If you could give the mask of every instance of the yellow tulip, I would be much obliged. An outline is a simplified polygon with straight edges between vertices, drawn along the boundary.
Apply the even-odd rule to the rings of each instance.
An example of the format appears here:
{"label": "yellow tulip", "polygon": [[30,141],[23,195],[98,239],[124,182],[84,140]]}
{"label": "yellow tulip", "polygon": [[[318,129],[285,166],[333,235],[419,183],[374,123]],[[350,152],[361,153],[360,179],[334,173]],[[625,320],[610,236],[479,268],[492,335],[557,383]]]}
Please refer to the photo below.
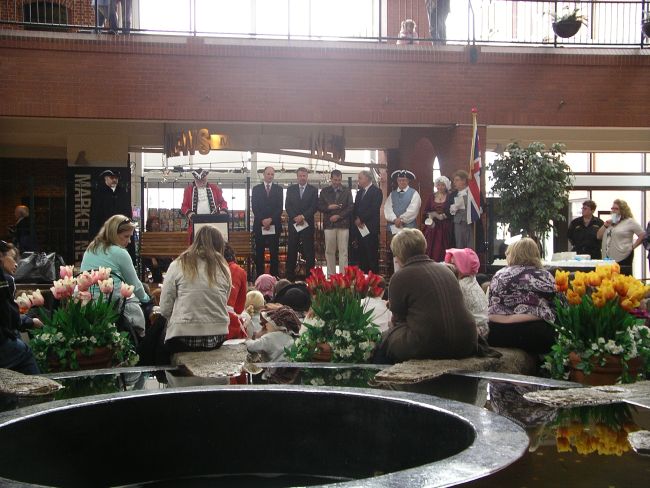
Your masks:
{"label": "yellow tulip", "polygon": [[610,300],[616,297],[616,292],[614,288],[611,284],[606,284],[608,285],[602,285],[598,288],[598,292],[597,293],[601,295],[605,301]]}
{"label": "yellow tulip", "polygon": [[581,285],[577,286],[574,284],[573,286],[573,290],[577,295],[582,296],[586,293],[586,287],[585,285]]}
{"label": "yellow tulip", "polygon": [[572,305],[579,305],[582,301],[582,297],[578,292],[577,294],[575,290],[569,289],[567,292],[567,299],[569,304]]}
{"label": "yellow tulip", "polygon": [[612,284],[617,294],[621,297],[626,297],[629,287],[629,282],[624,276],[618,275]]}
{"label": "yellow tulip", "polygon": [[560,292],[564,292],[568,290],[569,278],[569,271],[564,271],[556,270],[555,276],[556,284],[556,290]]}
{"label": "yellow tulip", "polygon": [[568,438],[564,437],[557,437],[556,440],[556,445],[557,451],[561,453],[564,452],[572,452],[571,445]]}
{"label": "yellow tulip", "polygon": [[637,301],[633,301],[626,297],[620,303],[621,308],[629,312],[634,309],[638,307],[640,303]]}
{"label": "yellow tulip", "polygon": [[595,272],[589,272],[587,275],[587,281],[590,286],[598,286],[602,283],[603,276],[602,276]]}
{"label": "yellow tulip", "polygon": [[602,296],[598,293],[593,293],[591,297],[594,305],[597,308],[602,308],[605,304],[607,300]]}
{"label": "yellow tulip", "polygon": [[575,272],[574,277],[571,283],[573,287],[578,286],[585,286],[587,282],[587,273],[579,271]]}

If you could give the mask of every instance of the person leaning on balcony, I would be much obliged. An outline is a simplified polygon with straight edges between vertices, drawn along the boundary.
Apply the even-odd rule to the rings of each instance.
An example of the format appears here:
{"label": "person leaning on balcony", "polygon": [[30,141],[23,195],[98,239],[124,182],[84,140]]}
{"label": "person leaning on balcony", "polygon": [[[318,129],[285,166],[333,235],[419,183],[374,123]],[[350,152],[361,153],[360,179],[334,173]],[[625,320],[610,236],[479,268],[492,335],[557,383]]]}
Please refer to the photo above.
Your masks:
{"label": "person leaning on balcony", "polygon": [[406,228],[392,238],[391,249],[401,268],[391,278],[389,286],[389,301],[392,314],[392,323],[389,329],[382,334],[382,339],[376,350],[374,362],[381,364],[401,362],[411,359],[457,359],[472,356],[477,352],[477,330],[474,319],[466,307],[459,284],[452,272],[444,265],[431,260],[426,254],[426,241],[421,230]]}
{"label": "person leaning on balcony", "polygon": [[[611,209],[612,214],[611,219],[606,221],[603,226],[599,229],[597,235],[598,239],[602,239],[602,252],[603,258],[609,259],[613,259],[622,266],[633,266],[634,249],[642,244],[646,235],[639,223],[634,220],[631,210],[626,201],[617,198],[613,203]],[[635,234],[638,237],[634,239]]]}
{"label": "person leaning on balcony", "polygon": [[582,216],[571,221],[568,231],[568,240],[572,243],[574,251],[578,254],[589,254],[592,259],[601,259],[601,246],[597,235],[598,231],[604,224],[602,220],[594,216],[594,212],[596,209],[596,203],[591,200],[586,200],[582,206]]}
{"label": "person leaning on balcony", "polygon": [[201,351],[219,348],[226,339],[230,320],[227,305],[232,285],[229,267],[223,255],[225,243],[223,236],[216,228],[205,226],[198,231],[191,246],[172,262],[165,277],[160,300],[160,314],[167,319],[167,327],[165,335],[165,346],[170,353],[189,351]]}
{"label": "person leaning on balcony", "polygon": [[338,248],[339,258],[339,268],[342,273],[348,263],[348,250],[350,218],[353,208],[353,202],[350,190],[342,185],[342,173],[338,170],[332,170],[330,178],[331,185],[321,190],[318,202],[318,209],[322,214],[325,239],[325,251],[328,275],[336,273],[336,253]]}
{"label": "person leaning on balcony", "polygon": [[[133,296],[127,300],[124,311],[125,318],[136,330],[140,335],[144,335],[145,319],[141,304],[147,303],[151,300],[139,279],[130,256],[126,248],[130,244],[133,233],[137,226],[128,216],[118,214],[111,217],[106,221],[84,253],[80,267],[81,271],[97,270],[100,266],[110,268],[114,284],[113,299],[121,298],[120,287],[122,282],[134,286]],[[96,296],[100,291],[95,291]]]}
{"label": "person leaning on balcony", "polygon": [[489,320],[489,329],[488,342],[490,346],[496,347],[519,348],[534,354],[546,354],[555,342],[555,330],[548,322],[554,322],[556,317],[553,302],[555,295],[555,280],[552,274],[543,268],[539,248],[536,242],[529,238],[524,238],[508,246],[506,253],[507,266],[497,271],[490,283],[488,316]]}

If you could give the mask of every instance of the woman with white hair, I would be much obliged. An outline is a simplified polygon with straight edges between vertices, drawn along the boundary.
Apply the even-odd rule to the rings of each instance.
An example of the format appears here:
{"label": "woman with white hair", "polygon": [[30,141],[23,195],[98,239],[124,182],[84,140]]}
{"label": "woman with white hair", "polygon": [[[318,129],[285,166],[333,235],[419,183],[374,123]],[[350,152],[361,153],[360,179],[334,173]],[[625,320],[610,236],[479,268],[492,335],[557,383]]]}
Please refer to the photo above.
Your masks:
{"label": "woman with white hair", "polygon": [[432,259],[437,262],[443,262],[445,258],[445,254],[447,249],[452,247],[451,242],[451,235],[453,227],[451,217],[449,210],[451,202],[449,198],[449,192],[451,188],[451,182],[446,176],[441,176],[435,179],[434,183],[436,190],[429,199],[424,209],[423,220],[425,224],[424,234],[427,242],[426,254]]}

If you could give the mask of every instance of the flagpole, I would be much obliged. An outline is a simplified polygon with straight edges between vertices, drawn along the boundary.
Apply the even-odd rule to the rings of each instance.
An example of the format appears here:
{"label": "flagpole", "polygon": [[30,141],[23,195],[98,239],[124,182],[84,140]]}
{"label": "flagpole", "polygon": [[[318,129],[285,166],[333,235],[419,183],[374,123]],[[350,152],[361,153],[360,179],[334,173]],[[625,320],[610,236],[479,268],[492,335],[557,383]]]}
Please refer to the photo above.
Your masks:
{"label": "flagpole", "polygon": [[[474,106],[471,111],[472,115],[472,136],[471,149],[469,159],[469,172],[470,178],[473,178],[474,158],[476,146],[477,120],[478,109]],[[472,221],[473,226],[472,233],[472,249],[476,250],[476,222],[473,218]],[[472,207],[471,203],[468,198],[468,203],[469,203],[467,211],[468,212],[467,216],[471,218]]]}

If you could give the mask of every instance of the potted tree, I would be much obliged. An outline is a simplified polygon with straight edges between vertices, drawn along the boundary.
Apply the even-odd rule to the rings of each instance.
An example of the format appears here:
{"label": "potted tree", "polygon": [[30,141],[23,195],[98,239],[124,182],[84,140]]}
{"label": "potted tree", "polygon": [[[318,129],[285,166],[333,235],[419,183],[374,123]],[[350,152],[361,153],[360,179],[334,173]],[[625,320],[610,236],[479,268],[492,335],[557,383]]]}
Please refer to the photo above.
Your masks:
{"label": "potted tree", "polygon": [[552,16],[553,20],[552,26],[556,36],[563,38],[570,38],[577,34],[583,24],[587,26],[587,16],[580,14],[580,9],[576,7],[571,11],[568,6],[565,6],[561,14],[556,12],[551,12],[550,15]]}
{"label": "potted tree", "polygon": [[562,211],[568,204],[568,195],[573,179],[569,166],[563,160],[565,154],[564,147],[560,144],[554,144],[547,151],[544,144],[537,142],[532,143],[527,147],[521,147],[516,142],[508,145],[503,155],[497,158],[490,166],[492,172],[493,190],[501,199],[502,220],[509,224],[511,233],[516,234],[521,232],[539,242],[548,234],[553,225],[551,221],[557,222],[566,219]]}

